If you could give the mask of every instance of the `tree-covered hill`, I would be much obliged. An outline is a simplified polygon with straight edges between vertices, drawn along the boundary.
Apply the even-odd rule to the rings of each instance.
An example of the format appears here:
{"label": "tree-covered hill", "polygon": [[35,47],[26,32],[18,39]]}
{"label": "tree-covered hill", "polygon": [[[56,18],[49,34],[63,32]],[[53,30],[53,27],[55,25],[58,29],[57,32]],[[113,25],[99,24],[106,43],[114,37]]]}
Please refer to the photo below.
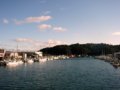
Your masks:
{"label": "tree-covered hill", "polygon": [[48,54],[53,55],[68,55],[72,54],[77,55],[96,55],[107,54],[111,54],[115,52],[119,52],[120,50],[120,45],[111,45],[102,43],[98,44],[91,43],[83,44],[75,43],[77,44],[65,45],[56,45],[58,46],[44,48],[38,51],[42,51],[44,55]]}

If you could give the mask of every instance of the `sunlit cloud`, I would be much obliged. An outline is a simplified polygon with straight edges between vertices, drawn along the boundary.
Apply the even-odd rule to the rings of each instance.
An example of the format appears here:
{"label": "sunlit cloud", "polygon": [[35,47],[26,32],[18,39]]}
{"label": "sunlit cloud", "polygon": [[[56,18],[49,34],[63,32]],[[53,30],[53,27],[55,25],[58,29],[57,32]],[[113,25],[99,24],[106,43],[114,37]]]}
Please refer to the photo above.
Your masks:
{"label": "sunlit cloud", "polygon": [[4,24],[5,23],[9,23],[10,22],[6,19],[3,19]]}
{"label": "sunlit cloud", "polygon": [[42,16],[38,17],[29,17],[23,20],[19,21],[16,19],[14,19],[16,25],[17,24],[30,23],[34,22],[38,23],[49,20],[49,19],[53,19],[52,18],[51,16]]}
{"label": "sunlit cloud", "polygon": [[50,11],[46,11],[42,13],[47,14],[51,13],[51,11]]}
{"label": "sunlit cloud", "polygon": [[113,35],[120,35],[120,32],[115,32],[113,33],[111,34]]}
{"label": "sunlit cloud", "polygon": [[49,39],[47,43],[46,41],[46,44],[51,44],[56,45],[67,44],[66,42],[56,41],[51,40],[53,39]]}
{"label": "sunlit cloud", "polygon": [[33,40],[20,38],[16,38],[15,40],[14,38],[14,41],[19,42],[23,42],[36,43],[37,41],[38,40]]}
{"label": "sunlit cloud", "polygon": [[77,33],[73,35],[77,36],[80,34]]}
{"label": "sunlit cloud", "polygon": [[36,27],[40,28],[39,29],[51,28],[51,25],[43,24]]}
{"label": "sunlit cloud", "polygon": [[52,47],[58,45],[66,45],[68,43],[60,41],[59,40],[55,41],[54,41],[51,39],[48,40],[48,41],[41,43],[34,43],[35,46],[40,47],[45,47],[43,48],[48,47]]}
{"label": "sunlit cloud", "polygon": [[51,30],[62,31],[67,31],[67,29],[63,29],[62,27],[56,27]]}
{"label": "sunlit cloud", "polygon": [[33,44],[36,46],[41,46],[41,44],[37,43]]}

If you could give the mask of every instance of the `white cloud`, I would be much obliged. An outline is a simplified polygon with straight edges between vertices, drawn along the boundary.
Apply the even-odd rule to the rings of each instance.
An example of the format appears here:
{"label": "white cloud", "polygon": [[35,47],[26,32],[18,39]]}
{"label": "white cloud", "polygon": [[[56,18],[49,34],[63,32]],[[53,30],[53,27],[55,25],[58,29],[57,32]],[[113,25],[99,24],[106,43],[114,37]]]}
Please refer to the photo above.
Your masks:
{"label": "white cloud", "polygon": [[15,40],[14,38],[14,41],[19,42],[23,42],[36,43],[37,41],[38,40],[33,40],[20,38],[16,38]]}
{"label": "white cloud", "polygon": [[37,46],[41,46],[41,44],[36,43],[33,45]]}
{"label": "white cloud", "polygon": [[51,28],[51,25],[43,24],[36,27],[40,28],[39,29]]}
{"label": "white cloud", "polygon": [[54,41],[51,39],[50,38],[47,42],[39,43],[34,43],[35,46],[43,48],[48,47],[52,47],[58,45],[64,45],[68,43],[60,41],[59,40],[55,41]]}
{"label": "white cloud", "polygon": [[47,14],[51,13],[51,11],[50,11],[46,11],[42,13]]}
{"label": "white cloud", "polygon": [[113,35],[120,35],[120,32],[115,32],[113,33],[111,34]]}
{"label": "white cloud", "polygon": [[14,20],[16,25],[17,24],[30,23],[34,22],[39,23],[53,18],[50,16],[41,16],[39,17],[29,17],[23,20],[19,21],[18,22],[15,18]]}
{"label": "white cloud", "polygon": [[51,30],[63,31],[67,31],[67,29],[63,29],[62,27],[56,27]]}
{"label": "white cloud", "polygon": [[10,22],[6,19],[3,19],[4,24],[5,23],[9,23]]}
{"label": "white cloud", "polygon": [[53,41],[51,38],[48,42],[45,43],[48,44],[52,45],[50,44],[55,45],[68,44],[65,42],[57,41]]}

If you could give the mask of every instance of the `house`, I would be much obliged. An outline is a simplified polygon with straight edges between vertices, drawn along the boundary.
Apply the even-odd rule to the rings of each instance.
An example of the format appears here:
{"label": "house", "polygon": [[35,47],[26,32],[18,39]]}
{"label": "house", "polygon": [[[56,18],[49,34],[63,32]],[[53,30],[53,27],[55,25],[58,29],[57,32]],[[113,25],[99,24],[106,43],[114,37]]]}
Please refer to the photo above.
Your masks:
{"label": "house", "polygon": [[4,60],[5,50],[0,48],[0,61]]}

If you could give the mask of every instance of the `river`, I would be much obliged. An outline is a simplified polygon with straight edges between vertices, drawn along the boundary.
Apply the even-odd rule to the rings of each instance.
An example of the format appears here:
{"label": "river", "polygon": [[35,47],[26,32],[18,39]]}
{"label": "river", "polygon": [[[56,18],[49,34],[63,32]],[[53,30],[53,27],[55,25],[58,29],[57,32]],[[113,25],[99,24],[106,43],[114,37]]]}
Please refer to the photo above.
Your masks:
{"label": "river", "polygon": [[71,58],[67,59],[61,59],[49,61],[41,62],[25,63],[15,66],[1,66],[0,69],[0,90],[120,90],[120,69],[119,67],[117,68],[114,67],[110,64],[109,63],[102,60],[91,58]]}

